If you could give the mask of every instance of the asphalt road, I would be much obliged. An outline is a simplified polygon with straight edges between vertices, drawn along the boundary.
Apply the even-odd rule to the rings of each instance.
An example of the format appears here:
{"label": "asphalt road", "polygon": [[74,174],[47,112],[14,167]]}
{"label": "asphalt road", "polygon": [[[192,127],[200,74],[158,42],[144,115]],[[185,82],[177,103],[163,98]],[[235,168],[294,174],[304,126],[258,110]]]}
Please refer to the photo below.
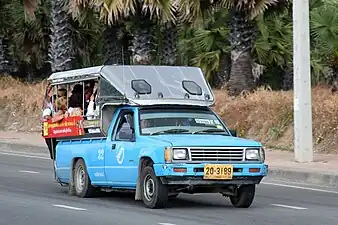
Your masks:
{"label": "asphalt road", "polygon": [[52,164],[48,156],[37,153],[24,153],[25,149],[15,153],[0,149],[0,225],[64,225],[69,224],[94,225],[173,225],[249,225],[253,224],[262,225],[338,225],[338,190],[306,186],[302,187],[288,183],[281,183],[266,179],[264,184],[258,185],[255,201],[249,209],[234,209],[227,199],[218,194],[188,195],[180,195],[178,199],[171,202],[167,209],[151,210],[144,207],[142,202],[134,201],[133,195],[127,194],[112,195],[108,194],[104,196],[90,199],[84,199],[67,196],[67,188],[59,186],[53,179]]}

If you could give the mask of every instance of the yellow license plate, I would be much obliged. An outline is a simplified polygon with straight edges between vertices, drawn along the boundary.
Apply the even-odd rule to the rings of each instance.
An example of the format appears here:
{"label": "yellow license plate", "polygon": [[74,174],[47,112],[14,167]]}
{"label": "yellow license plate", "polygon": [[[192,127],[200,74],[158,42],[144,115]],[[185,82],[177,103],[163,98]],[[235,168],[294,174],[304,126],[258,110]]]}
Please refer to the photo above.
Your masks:
{"label": "yellow license plate", "polygon": [[204,179],[227,180],[233,178],[233,165],[214,164],[207,164],[205,165],[204,166]]}

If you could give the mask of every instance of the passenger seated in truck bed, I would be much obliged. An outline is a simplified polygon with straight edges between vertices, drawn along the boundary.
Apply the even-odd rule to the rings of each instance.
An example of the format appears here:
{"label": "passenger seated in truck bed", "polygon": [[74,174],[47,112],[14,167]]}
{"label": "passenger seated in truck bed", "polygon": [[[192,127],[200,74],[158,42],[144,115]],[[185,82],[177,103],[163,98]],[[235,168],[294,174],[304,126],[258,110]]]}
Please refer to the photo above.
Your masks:
{"label": "passenger seated in truck bed", "polygon": [[69,105],[68,112],[69,116],[80,116],[82,115],[83,105],[83,92],[82,85],[78,84],[76,84],[73,89],[72,92],[72,94],[69,99]]}

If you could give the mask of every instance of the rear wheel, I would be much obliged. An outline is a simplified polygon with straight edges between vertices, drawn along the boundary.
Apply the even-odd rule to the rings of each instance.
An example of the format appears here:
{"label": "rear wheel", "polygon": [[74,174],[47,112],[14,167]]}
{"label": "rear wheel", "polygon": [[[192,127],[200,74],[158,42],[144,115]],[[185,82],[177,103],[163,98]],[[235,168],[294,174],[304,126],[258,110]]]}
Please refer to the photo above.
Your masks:
{"label": "rear wheel", "polygon": [[237,208],[246,208],[250,207],[254,199],[255,193],[255,184],[250,184],[252,185],[244,185],[240,186],[237,190],[237,195],[235,196],[230,196],[230,200],[233,206]]}
{"label": "rear wheel", "polygon": [[91,183],[90,179],[88,175],[85,163],[82,158],[76,161],[74,173],[73,179],[74,179],[75,192],[78,197],[84,198],[91,197],[93,194],[95,190]]}
{"label": "rear wheel", "polygon": [[166,185],[162,184],[161,180],[155,175],[153,168],[148,166],[143,169],[141,173],[141,180],[142,200],[143,202],[147,208],[163,208],[166,204],[168,201],[168,188]]}

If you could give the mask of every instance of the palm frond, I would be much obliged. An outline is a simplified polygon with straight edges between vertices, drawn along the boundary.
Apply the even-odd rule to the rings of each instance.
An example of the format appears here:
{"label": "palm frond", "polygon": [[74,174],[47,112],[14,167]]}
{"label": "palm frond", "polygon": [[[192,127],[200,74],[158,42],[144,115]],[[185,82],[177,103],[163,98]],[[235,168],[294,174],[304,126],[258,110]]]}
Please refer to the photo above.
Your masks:
{"label": "palm frond", "polygon": [[[292,59],[292,26],[291,21],[285,20],[281,17],[276,15],[271,17],[268,19],[261,16],[257,22],[260,34],[254,45],[253,51],[257,57],[259,63],[267,66],[271,66],[276,65],[284,69],[288,66],[288,62]],[[287,14],[283,15],[286,16]]]}
{"label": "palm frond", "polygon": [[206,52],[198,54],[195,58],[192,59],[192,65],[200,67],[203,71],[205,75],[207,80],[209,81],[212,79],[212,75],[219,70],[220,62],[219,64],[220,60],[221,51],[219,50],[215,50],[217,51]]}
{"label": "palm frond", "polygon": [[122,20],[127,17],[136,13],[136,1],[138,0],[95,0],[93,5],[99,10],[100,14],[100,19],[104,21],[107,24],[114,24],[121,21]]}
{"label": "palm frond", "polygon": [[34,20],[35,18],[35,12],[38,6],[41,2],[40,0],[22,0],[24,8],[24,9],[26,20]]}
{"label": "palm frond", "polygon": [[149,15],[151,19],[155,18],[156,19],[162,23],[173,22],[175,23],[176,19],[175,15],[176,11],[176,0],[144,0],[143,3],[142,8],[142,12]]}

